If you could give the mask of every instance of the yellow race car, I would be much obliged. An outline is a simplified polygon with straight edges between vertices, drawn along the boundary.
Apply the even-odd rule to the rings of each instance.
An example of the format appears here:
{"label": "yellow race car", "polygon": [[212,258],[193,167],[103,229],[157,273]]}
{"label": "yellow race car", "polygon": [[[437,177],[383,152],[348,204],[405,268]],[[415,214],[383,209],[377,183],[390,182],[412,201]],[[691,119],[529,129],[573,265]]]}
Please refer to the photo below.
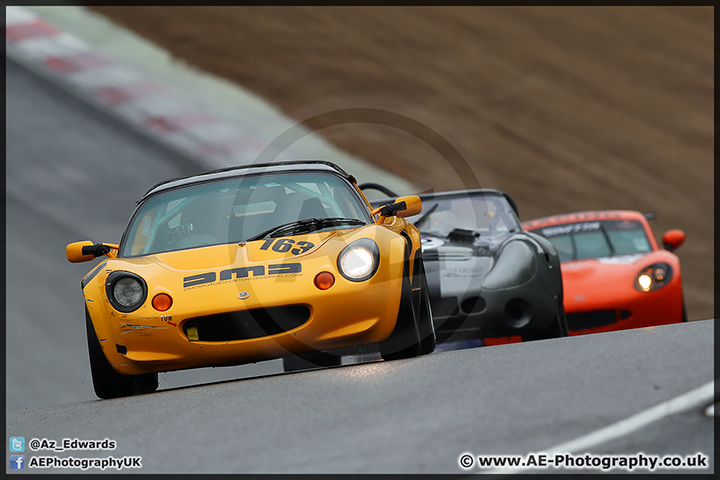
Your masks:
{"label": "yellow race car", "polygon": [[139,201],[119,245],[87,241],[68,244],[66,251],[69,262],[90,261],[103,256],[107,257],[83,278],[81,285],[85,302],[88,345],[94,389],[99,398],[111,398],[155,391],[158,387],[157,372],[211,366],[242,364],[283,357],[288,371],[302,361],[323,365],[339,364],[338,350],[362,344],[377,344],[383,360],[405,358],[432,352],[436,342],[421,252],[420,232],[404,218],[420,213],[422,206],[418,196],[403,197],[373,210],[352,176],[330,162],[296,161],[224,169],[166,181],[154,186]]}

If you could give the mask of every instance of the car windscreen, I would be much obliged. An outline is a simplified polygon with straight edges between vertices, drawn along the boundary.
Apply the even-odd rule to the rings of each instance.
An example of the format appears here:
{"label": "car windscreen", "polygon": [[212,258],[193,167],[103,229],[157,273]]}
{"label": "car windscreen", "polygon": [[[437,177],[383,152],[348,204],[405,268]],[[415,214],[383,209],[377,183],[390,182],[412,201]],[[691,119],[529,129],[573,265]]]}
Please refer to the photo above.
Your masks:
{"label": "car windscreen", "polygon": [[[313,172],[292,172],[254,175],[181,187],[152,196],[142,203],[133,216],[121,243],[119,255],[123,257],[161,253],[176,250],[244,241],[273,227],[309,218],[333,218],[337,217],[357,219],[369,224],[373,220],[367,207],[350,184],[336,175]],[[318,230],[335,230],[352,226],[331,226]]]}
{"label": "car windscreen", "polygon": [[522,230],[521,226],[513,209],[504,197],[496,194],[470,194],[450,197],[422,197],[423,211],[414,223],[420,232],[442,236],[446,236],[455,229],[470,230],[481,235],[493,235]]}
{"label": "car windscreen", "polygon": [[641,222],[634,220],[603,220],[601,221],[579,222],[552,226],[531,230],[548,238],[558,251],[561,262],[619,255],[637,254],[650,252],[652,248]]}

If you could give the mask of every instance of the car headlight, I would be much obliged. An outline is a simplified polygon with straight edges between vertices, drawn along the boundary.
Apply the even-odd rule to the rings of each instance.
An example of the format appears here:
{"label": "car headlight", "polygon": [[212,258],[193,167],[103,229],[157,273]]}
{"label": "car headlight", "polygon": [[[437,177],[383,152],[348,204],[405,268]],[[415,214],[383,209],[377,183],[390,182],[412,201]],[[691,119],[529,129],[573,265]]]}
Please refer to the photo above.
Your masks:
{"label": "car headlight", "polygon": [[635,284],[636,289],[646,292],[660,288],[666,285],[670,281],[672,274],[672,269],[667,263],[656,263],[645,268],[636,275]]}
{"label": "car headlight", "polygon": [[145,281],[137,275],[126,271],[115,271],[110,274],[106,282],[106,292],[111,305],[117,310],[124,313],[128,313],[134,311],[142,305],[147,297],[147,287]]}
{"label": "car headlight", "polygon": [[377,245],[372,239],[364,238],[355,241],[344,248],[339,255],[337,262],[339,272],[345,278],[351,281],[358,282],[367,280],[373,276],[377,270],[379,265],[379,250]]}

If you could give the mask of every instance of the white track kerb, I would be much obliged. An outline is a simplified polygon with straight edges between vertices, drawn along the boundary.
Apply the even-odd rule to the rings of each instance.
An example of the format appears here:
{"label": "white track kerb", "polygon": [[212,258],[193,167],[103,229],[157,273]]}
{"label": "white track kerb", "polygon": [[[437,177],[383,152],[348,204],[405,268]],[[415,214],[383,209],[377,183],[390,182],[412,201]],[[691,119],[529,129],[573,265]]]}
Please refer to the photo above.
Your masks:
{"label": "white track kerb", "polygon": [[[598,445],[603,444],[617,438],[630,434],[664,418],[686,411],[692,408],[714,402],[715,382],[711,381],[699,387],[649,408],[616,423],[561,444],[546,449],[542,453],[549,455],[571,453],[580,453]],[[529,467],[511,467],[485,471],[486,474],[515,474],[531,470]],[[552,470],[546,470],[542,473],[552,473]]]}
{"label": "white track kerb", "polygon": [[[117,26],[103,17],[80,7],[69,6],[35,7],[7,6],[6,11],[6,55],[80,97],[85,99],[174,150],[192,158],[208,169],[251,164],[271,142],[298,122],[285,117],[261,99],[228,82],[192,69],[149,42]],[[375,180],[402,194],[410,194],[417,191],[409,182],[369,163],[338,150],[317,135],[311,134],[279,151],[270,153],[275,160],[302,159],[320,159],[334,162],[355,176],[359,183]]]}

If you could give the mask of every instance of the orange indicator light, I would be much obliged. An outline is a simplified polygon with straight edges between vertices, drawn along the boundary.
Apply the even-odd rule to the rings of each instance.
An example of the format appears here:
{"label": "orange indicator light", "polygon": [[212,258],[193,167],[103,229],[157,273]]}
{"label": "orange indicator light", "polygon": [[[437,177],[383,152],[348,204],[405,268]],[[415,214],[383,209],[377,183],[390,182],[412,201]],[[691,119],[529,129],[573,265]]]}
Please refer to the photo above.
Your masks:
{"label": "orange indicator light", "polygon": [[152,302],[152,306],[158,311],[167,311],[171,307],[173,302],[171,297],[164,293],[160,293],[153,298]]}
{"label": "orange indicator light", "polygon": [[327,272],[321,272],[316,276],[314,280],[315,286],[321,290],[326,290],[333,286],[335,281],[334,277],[331,273]]}

